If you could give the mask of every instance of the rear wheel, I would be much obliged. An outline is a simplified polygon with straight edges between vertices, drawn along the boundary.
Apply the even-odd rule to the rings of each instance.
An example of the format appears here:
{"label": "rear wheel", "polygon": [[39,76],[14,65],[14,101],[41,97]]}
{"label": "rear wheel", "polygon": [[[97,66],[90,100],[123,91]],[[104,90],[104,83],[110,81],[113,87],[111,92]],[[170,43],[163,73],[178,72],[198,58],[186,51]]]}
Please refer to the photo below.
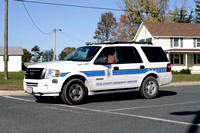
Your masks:
{"label": "rear wheel", "polygon": [[144,80],[140,90],[141,94],[144,98],[151,99],[156,97],[158,93],[159,89],[159,86],[157,81],[154,77],[150,76],[151,77],[148,77]]}
{"label": "rear wheel", "polygon": [[81,80],[77,79],[73,79],[71,80],[64,85],[61,95],[61,99],[66,103],[72,105],[78,104],[82,102],[84,102],[82,101],[86,98],[87,94],[87,90],[84,84]]}

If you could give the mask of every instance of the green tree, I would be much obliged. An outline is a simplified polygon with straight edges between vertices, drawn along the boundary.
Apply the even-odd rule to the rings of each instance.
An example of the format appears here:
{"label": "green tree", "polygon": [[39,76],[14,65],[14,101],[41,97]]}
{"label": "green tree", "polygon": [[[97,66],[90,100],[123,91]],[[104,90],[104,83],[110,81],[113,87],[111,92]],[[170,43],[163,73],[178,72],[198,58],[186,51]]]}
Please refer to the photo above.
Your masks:
{"label": "green tree", "polygon": [[36,45],[30,50],[33,52],[32,57],[32,61],[35,62],[39,62],[42,55],[44,53],[40,51],[40,48]]}
{"label": "green tree", "polygon": [[95,32],[95,36],[92,38],[97,39],[97,41],[113,41],[114,39],[116,27],[116,19],[113,14],[112,12],[105,12],[105,13],[101,15],[101,17],[100,22],[98,22],[96,31]]}
{"label": "green tree", "polygon": [[170,21],[177,23],[191,23],[193,20],[193,12],[191,8],[189,15],[188,14],[189,11],[188,11],[190,8],[187,3],[187,0],[181,0],[182,5],[181,3],[180,7],[178,7],[175,5],[174,9],[170,11],[170,15],[171,14],[169,18],[170,18]]}
{"label": "green tree", "polygon": [[63,49],[59,55],[59,60],[61,60],[71,53],[71,52],[75,50],[77,48],[71,47],[67,47]]}
{"label": "green tree", "polygon": [[196,4],[195,13],[196,14],[195,21],[196,23],[200,23],[200,0],[194,0],[195,4]]}
{"label": "green tree", "polygon": [[53,60],[53,49],[49,50],[45,50],[42,55],[42,62],[48,62]]}
{"label": "green tree", "polygon": [[191,9],[190,14],[191,15],[188,15],[188,11],[186,9],[182,8],[178,9],[179,8],[175,9],[176,10],[172,11],[171,15],[172,14],[170,18],[171,18],[171,21],[177,23],[191,23],[193,20],[193,15],[192,17],[193,12]]}
{"label": "green tree", "polygon": [[24,62],[30,62],[32,55],[27,49],[23,49],[23,53],[22,60]]}

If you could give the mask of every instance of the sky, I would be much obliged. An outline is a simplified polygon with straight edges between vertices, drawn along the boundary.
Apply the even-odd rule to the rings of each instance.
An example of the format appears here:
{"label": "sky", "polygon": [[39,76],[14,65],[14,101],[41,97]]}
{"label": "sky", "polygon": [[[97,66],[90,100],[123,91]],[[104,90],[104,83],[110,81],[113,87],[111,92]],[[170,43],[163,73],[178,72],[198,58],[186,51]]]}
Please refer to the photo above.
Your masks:
{"label": "sky", "polygon": [[[97,27],[97,24],[100,20],[101,15],[109,10],[101,10],[71,7],[65,6],[59,6],[36,4],[24,2],[27,9],[35,23],[39,28],[42,32],[37,29],[32,22],[25,9],[22,2],[13,0],[8,0],[9,4],[8,11],[8,46],[20,46],[24,49],[26,49],[31,52],[31,50],[35,45],[39,46],[41,51],[53,49],[54,45],[54,29],[62,29],[62,31],[56,31],[56,55],[58,56],[65,47],[79,47],[85,45],[85,42],[94,42],[97,41],[93,39],[94,33]],[[29,1],[38,1],[43,2],[63,4],[95,7],[110,8],[120,8],[120,0],[47,0],[26,0]],[[4,46],[4,0],[0,0],[0,46]],[[180,6],[180,0],[170,0],[169,8],[173,8],[175,3]],[[115,17],[119,20],[120,16],[125,13],[121,11],[112,11]],[[195,9],[195,5],[194,0],[188,0],[188,4],[191,8]],[[41,32],[49,33],[51,34],[45,34]]]}

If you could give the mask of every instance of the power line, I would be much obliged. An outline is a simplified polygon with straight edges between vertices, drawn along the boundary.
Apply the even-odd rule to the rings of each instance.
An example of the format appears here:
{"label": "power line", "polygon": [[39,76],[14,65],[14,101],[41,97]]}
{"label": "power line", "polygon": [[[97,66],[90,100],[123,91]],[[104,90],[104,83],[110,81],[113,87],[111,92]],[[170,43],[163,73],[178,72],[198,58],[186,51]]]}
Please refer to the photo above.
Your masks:
{"label": "power line", "polygon": [[121,11],[125,11],[122,9],[110,8],[96,7],[87,6],[75,5],[65,4],[53,3],[45,2],[33,1],[19,0],[14,0],[16,1],[20,1],[29,3],[40,4],[50,5],[59,6],[64,6],[73,7],[82,8],[93,9],[104,10],[108,10]]}
{"label": "power line", "polygon": [[68,34],[63,32],[64,31],[58,32],[65,36],[72,39],[82,42],[86,43],[86,41],[81,40]]}
{"label": "power line", "polygon": [[41,30],[36,24],[30,14],[23,0],[21,0],[22,3],[29,17],[36,28],[42,33],[46,35],[48,35],[52,33],[54,31],[52,31],[48,33]]}
{"label": "power line", "polygon": [[48,5],[57,6],[63,6],[67,7],[65,6],[69,7],[82,8],[91,9],[102,10],[117,11],[129,12],[136,13],[142,12],[143,13],[148,13],[157,14],[161,14],[176,15],[181,15],[177,13],[164,12],[158,13],[143,11],[139,11],[129,10],[131,9],[127,10],[116,8],[110,8],[96,7],[90,6],[74,5],[69,4],[53,3],[45,2],[35,1],[19,0],[14,0],[16,1],[20,1],[29,3],[38,4]]}

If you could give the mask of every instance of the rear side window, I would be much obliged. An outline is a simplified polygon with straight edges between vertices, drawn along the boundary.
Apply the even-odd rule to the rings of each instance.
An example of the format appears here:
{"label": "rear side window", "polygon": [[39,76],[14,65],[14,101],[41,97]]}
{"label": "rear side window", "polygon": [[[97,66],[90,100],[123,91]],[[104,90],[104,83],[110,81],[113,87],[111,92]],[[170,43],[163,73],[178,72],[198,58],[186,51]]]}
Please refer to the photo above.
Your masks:
{"label": "rear side window", "polygon": [[135,48],[136,47],[118,47],[119,55],[119,63],[142,63],[142,60],[138,52]]}
{"label": "rear side window", "polygon": [[151,62],[168,62],[168,59],[165,53],[161,47],[141,47],[146,56],[150,63]]}

